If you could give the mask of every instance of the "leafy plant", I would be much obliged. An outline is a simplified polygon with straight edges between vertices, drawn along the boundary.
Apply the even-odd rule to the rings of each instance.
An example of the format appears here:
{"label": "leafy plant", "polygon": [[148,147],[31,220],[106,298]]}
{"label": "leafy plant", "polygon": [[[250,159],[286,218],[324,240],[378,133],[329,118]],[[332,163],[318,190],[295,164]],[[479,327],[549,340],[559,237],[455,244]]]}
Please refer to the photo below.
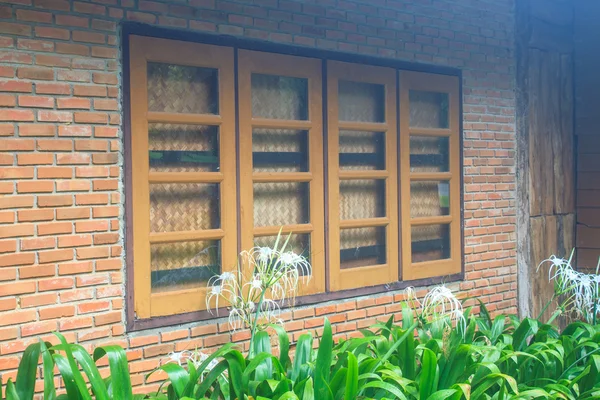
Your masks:
{"label": "leafy plant", "polygon": [[[493,318],[482,302],[479,315],[473,315],[470,308],[462,310],[446,290],[438,290],[436,304],[427,301],[434,311],[430,313],[416,312],[407,304],[403,307],[401,324],[395,324],[393,316],[369,329],[361,330],[362,336],[334,343],[331,324],[326,320],[316,350],[313,345],[316,339],[309,333],[302,334],[292,347],[287,333],[278,325],[272,325],[278,349],[276,354],[267,330],[257,330],[249,354],[243,354],[232,344],[227,344],[212,354],[197,359],[192,352],[185,358],[164,364],[155,371],[163,371],[167,377],[156,393],[133,395],[124,350],[116,346],[98,347],[91,356],[79,345],[67,343],[58,333],[59,344],[54,346],[41,342],[29,346],[24,353],[15,382],[8,381],[5,390],[7,400],[30,400],[33,396],[40,356],[45,399],[148,399],[181,400],[200,399],[223,400],[339,400],[362,399],[443,400],[600,399],[600,326],[578,321],[569,325],[561,333],[555,326],[527,318],[522,320],[502,315]],[[108,358],[110,376],[102,379],[95,362]],[[57,395],[53,378],[55,366],[64,381],[64,393]],[[443,305],[453,304],[444,310]]]}

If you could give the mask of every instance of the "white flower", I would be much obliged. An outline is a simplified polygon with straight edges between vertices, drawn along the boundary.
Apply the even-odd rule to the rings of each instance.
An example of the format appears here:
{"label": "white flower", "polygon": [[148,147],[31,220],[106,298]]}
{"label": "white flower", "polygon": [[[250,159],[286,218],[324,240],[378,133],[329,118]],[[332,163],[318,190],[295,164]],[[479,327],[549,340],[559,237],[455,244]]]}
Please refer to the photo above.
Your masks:
{"label": "white flower", "polygon": [[258,256],[257,258],[259,262],[267,263],[275,254],[275,250],[269,247],[261,247],[257,249]]}
{"label": "white flower", "polygon": [[444,285],[439,285],[429,291],[423,300],[423,313],[424,315],[435,319],[448,318],[465,328],[466,325],[466,321],[464,317],[462,304],[456,297],[449,288]]}
{"label": "white flower", "polygon": [[174,362],[181,366],[186,357],[188,357],[188,352],[184,351],[180,351],[182,352],[169,352],[167,356],[170,362]]}
{"label": "white flower", "polygon": [[229,272],[223,272],[219,277],[220,280],[224,282],[227,281],[231,280],[235,280],[235,276],[233,273]]}

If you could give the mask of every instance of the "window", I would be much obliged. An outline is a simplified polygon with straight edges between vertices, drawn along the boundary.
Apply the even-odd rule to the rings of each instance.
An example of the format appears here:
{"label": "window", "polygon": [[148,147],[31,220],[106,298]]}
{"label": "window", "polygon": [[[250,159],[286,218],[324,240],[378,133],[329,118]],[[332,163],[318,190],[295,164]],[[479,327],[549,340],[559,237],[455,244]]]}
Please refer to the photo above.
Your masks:
{"label": "window", "polygon": [[304,296],[392,284],[397,282],[458,274],[461,270],[459,79],[455,76],[402,71],[395,68],[268,52],[131,35],[130,40],[130,155],[126,162],[130,175],[128,257],[132,266],[135,318],[141,320],[204,310],[208,278],[235,268],[239,250],[272,243],[279,230],[292,234],[290,245],[312,261],[312,279],[301,287]]}

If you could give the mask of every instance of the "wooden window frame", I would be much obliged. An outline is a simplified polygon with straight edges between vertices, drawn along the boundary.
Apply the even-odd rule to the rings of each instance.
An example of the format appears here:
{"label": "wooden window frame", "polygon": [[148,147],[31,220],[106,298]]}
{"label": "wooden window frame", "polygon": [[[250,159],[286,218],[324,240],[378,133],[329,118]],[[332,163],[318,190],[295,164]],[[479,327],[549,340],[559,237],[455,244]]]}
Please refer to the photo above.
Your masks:
{"label": "wooden window frame", "polygon": [[[325,288],[325,260],[324,238],[325,234],[323,188],[323,158],[318,156],[323,154],[322,91],[320,60],[294,56],[244,50],[239,50],[238,87],[239,96],[238,103],[239,111],[240,179],[241,249],[251,249],[254,245],[254,237],[265,236],[276,236],[281,228],[282,234],[310,234],[310,243],[312,276],[310,280],[303,276],[300,295],[307,295],[324,292]],[[251,78],[253,73],[308,79],[308,120],[285,120],[256,118],[252,117]],[[292,225],[278,226],[254,227],[253,184],[257,182],[306,182],[309,186],[309,223]],[[308,172],[253,172],[253,161],[252,142],[253,128],[273,128],[306,130],[308,134]]]}
{"label": "wooden window frame", "polygon": [[[459,83],[458,78],[417,72],[400,71],[400,109],[399,113],[400,125],[400,168],[402,177],[400,185],[400,191],[402,199],[401,210],[402,220],[401,224],[402,240],[402,276],[404,280],[415,280],[457,274],[462,271],[462,220],[461,207],[462,203],[461,192],[462,181],[461,166],[462,153],[460,140],[459,105]],[[450,200],[449,215],[431,217],[411,218],[410,203],[411,191],[410,185],[412,181],[436,181],[439,180],[450,181]],[[449,138],[449,172],[419,173],[410,171],[410,135]],[[410,105],[409,94],[411,90],[430,92],[447,93],[449,97],[448,128],[418,128],[410,126]],[[450,248],[450,257],[446,259],[416,263],[412,263],[411,238],[411,227],[416,226],[435,225],[438,224],[449,224]]]}
{"label": "wooden window frame", "polygon": [[[363,286],[373,286],[387,284],[398,280],[398,254],[397,171],[396,144],[397,136],[396,119],[397,113],[396,98],[397,82],[395,69],[354,64],[336,61],[328,61],[327,69],[328,151],[328,158],[329,238],[329,255],[330,263],[329,274],[330,290],[335,291],[353,289]],[[385,122],[380,123],[339,121],[338,90],[339,80],[384,85],[384,108]],[[341,181],[354,179],[385,180],[385,217],[353,220],[341,220],[339,213],[339,190]],[[380,132],[385,135],[385,170],[341,170],[339,164],[339,133],[341,129],[353,131],[367,131]],[[342,269],[340,264],[340,230],[346,228],[369,228],[371,227],[381,227],[385,229],[386,262],[383,264]]]}
{"label": "wooden window frame", "polygon": [[[403,289],[409,286],[422,286],[464,279],[464,251],[462,195],[463,180],[462,157],[462,74],[459,69],[406,62],[390,59],[264,42],[243,38],[230,37],[153,27],[137,23],[125,22],[122,29],[123,65],[123,81],[124,135],[125,219],[126,301],[127,331],[136,331],[215,318],[210,312],[201,309],[180,314],[142,318],[134,312],[139,292],[136,287],[136,269],[134,265],[134,229],[134,204],[140,197],[133,188],[135,168],[131,166],[134,144],[136,103],[131,104],[136,95],[132,89],[136,75],[132,61],[135,51],[129,42],[132,36],[142,36],[151,40],[154,45],[160,39],[176,40],[186,44],[185,50],[173,55],[181,58],[181,54],[189,55],[190,45],[229,47],[234,53],[233,67],[235,79],[239,79],[238,50],[246,50],[316,59],[322,67],[322,102],[326,105],[328,97],[326,83],[328,77],[327,64],[330,60],[368,66],[392,68],[397,71],[399,84],[397,105],[401,119],[403,93],[407,93],[402,85],[403,73],[426,73],[453,79],[457,84],[458,113],[455,118],[458,126],[450,151],[458,161],[458,175],[451,178],[459,180],[458,193],[451,194],[452,198],[458,197],[458,215],[452,210],[455,220],[452,231],[458,230],[458,237],[451,235],[453,262],[452,267],[446,269],[447,275],[414,273],[419,264],[412,266],[406,263],[406,255],[410,251],[400,251],[406,244],[407,237],[403,219],[398,215],[398,222],[402,225],[399,252],[402,258],[398,264],[400,268],[397,281],[368,287],[331,291],[329,273],[331,268],[329,235],[325,236],[324,268],[326,292],[301,296],[296,299],[296,305],[306,305]],[[325,111],[322,119],[324,135],[323,144],[325,175],[323,181],[325,204],[329,204],[328,193],[329,182],[328,131],[329,119]],[[404,214],[404,207],[410,204],[404,197],[407,189],[401,184],[409,179],[400,179],[398,205]],[[400,120],[397,126],[399,140],[397,147],[406,149],[402,133],[407,131]],[[241,218],[240,202],[230,201],[230,207],[235,207],[237,218]],[[240,146],[238,141],[230,154],[236,154],[235,160],[241,159]],[[325,233],[329,228],[328,206],[325,210]],[[408,167],[401,161],[399,176],[404,175]],[[242,234],[234,231],[238,236],[237,251],[241,250]],[[236,141],[240,136],[240,126],[234,128]],[[235,85],[236,101],[239,95],[237,85]],[[235,190],[239,180],[231,185]],[[175,122],[189,122],[184,119]]]}
{"label": "wooden window frame", "polygon": [[[131,194],[133,221],[133,253],[131,257],[135,256],[136,268],[134,272],[135,310],[137,317],[142,319],[204,310],[206,305],[207,286],[156,293],[151,293],[150,246],[156,244],[206,240],[220,240],[223,272],[235,268],[237,248],[237,223],[235,213],[220,212],[220,229],[150,233],[149,187],[151,183],[218,183],[220,190],[220,208],[226,210],[235,207],[235,184],[236,158],[225,156],[235,152],[235,112],[232,101],[234,97],[233,49],[197,43],[192,44],[163,39],[154,39],[138,36],[130,36],[131,56],[130,60],[131,76],[130,80],[131,112],[131,163],[135,165],[131,172],[134,189]],[[175,63],[179,65],[214,68],[219,70],[219,115],[148,112],[147,71],[147,62]],[[219,172],[149,172],[148,122],[219,126],[219,155],[220,167]]]}

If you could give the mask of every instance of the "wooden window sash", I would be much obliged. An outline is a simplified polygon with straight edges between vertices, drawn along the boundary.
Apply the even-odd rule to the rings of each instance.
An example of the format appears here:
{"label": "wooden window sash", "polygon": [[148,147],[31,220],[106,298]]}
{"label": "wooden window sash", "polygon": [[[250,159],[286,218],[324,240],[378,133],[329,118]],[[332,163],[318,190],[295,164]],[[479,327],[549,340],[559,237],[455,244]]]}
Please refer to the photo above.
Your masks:
{"label": "wooden window sash", "polygon": [[[401,207],[402,249],[402,274],[403,280],[413,280],[457,274],[461,272],[462,260],[460,185],[461,174],[460,167],[460,116],[459,77],[416,72],[400,71],[400,102],[399,106],[400,132],[400,169],[402,176],[400,191],[402,200]],[[410,181],[447,180],[450,186],[450,207],[448,216],[411,218],[410,201]],[[449,172],[431,173],[410,173],[410,139],[411,135],[449,138]],[[410,111],[409,94],[411,90],[447,93],[449,97],[449,108],[448,112],[449,124],[448,128],[424,128],[410,127]],[[450,259],[412,263],[411,238],[411,227],[432,224],[449,224],[450,244]]]}
{"label": "wooden window sash", "polygon": [[[396,114],[396,94],[397,82],[395,69],[347,63],[335,61],[328,61],[327,71],[328,159],[328,177],[329,253],[330,261],[329,276],[330,290],[335,291],[386,284],[398,280],[398,228],[397,201]],[[385,123],[357,122],[339,121],[338,92],[338,80],[347,80],[355,82],[381,84],[385,86]],[[386,214],[384,218],[342,221],[339,214],[339,182],[344,179],[385,179],[385,206]],[[386,166],[385,170],[367,171],[341,171],[339,165],[339,133],[341,129],[377,132],[385,132],[385,148]],[[374,227],[383,226],[386,231],[386,264],[344,269],[340,268],[340,227]]]}
{"label": "wooden window sash", "polygon": [[[312,270],[312,279],[301,278],[300,295],[307,295],[325,292],[324,216],[323,181],[324,177],[323,166],[322,82],[321,61],[316,59],[245,50],[239,50],[238,57],[239,129],[240,165],[241,249],[248,249],[254,246],[254,237],[276,235],[281,228],[283,233],[310,233],[310,246]],[[251,73],[256,73],[308,79],[308,120],[288,120],[253,118],[252,114]],[[252,184],[256,182],[307,182],[309,186],[309,212],[310,222],[306,224],[293,224],[280,227],[254,227],[254,190]],[[252,138],[253,128],[295,129],[308,131],[308,172],[253,172],[252,149]]]}
{"label": "wooden window sash", "polygon": [[[151,293],[150,244],[213,239],[221,239],[222,271],[235,269],[237,253],[237,229],[236,214],[230,211],[236,208],[235,169],[235,136],[233,49],[224,47],[131,35],[130,40],[130,65],[132,176],[133,187],[132,194],[133,214],[134,304],[136,317],[141,319],[197,311],[205,309],[206,287],[156,293]],[[190,173],[149,173],[148,122],[213,125],[219,126],[219,152],[220,172]],[[147,61],[179,65],[215,68],[219,70],[219,115],[213,115],[155,112],[148,112],[147,71]],[[149,182],[189,183],[193,182],[204,183],[220,183],[221,228],[202,231],[150,233]]]}

